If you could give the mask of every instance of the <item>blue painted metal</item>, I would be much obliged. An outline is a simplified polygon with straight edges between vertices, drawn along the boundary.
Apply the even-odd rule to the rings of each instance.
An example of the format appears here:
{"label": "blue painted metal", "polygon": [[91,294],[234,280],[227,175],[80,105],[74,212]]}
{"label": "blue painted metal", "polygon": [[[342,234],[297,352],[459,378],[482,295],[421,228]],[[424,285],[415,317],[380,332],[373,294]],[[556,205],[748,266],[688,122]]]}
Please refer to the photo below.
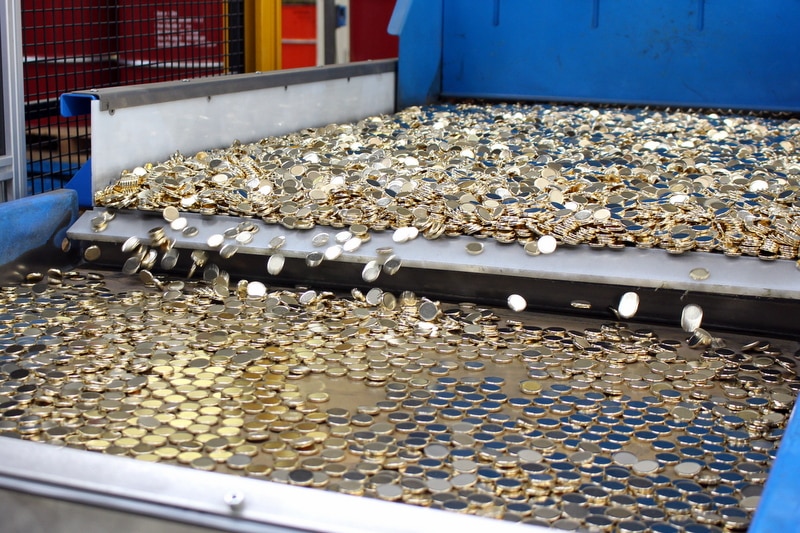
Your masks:
{"label": "blue painted metal", "polygon": [[705,24],[705,0],[697,0],[698,4],[697,9],[697,22],[696,29],[699,31],[703,31]]}
{"label": "blue painted metal", "polygon": [[[89,208],[93,206],[92,182],[92,174],[91,157],[74,174],[65,186],[66,189],[71,189],[77,193],[78,205],[82,208]],[[83,116],[91,113],[91,101],[100,99],[96,95],[81,93],[67,93],[60,96],[60,111],[63,117]]]}
{"label": "blue painted metal", "polygon": [[92,182],[91,159],[90,157],[83,166],[79,169],[64,187],[73,190],[78,194],[78,203],[80,208],[85,209],[91,208],[93,205]]}
{"label": "blue painted metal", "polygon": [[27,163],[27,174],[28,180],[27,189],[28,195],[37,194],[56,189],[61,188],[65,180],[69,180],[80,167],[78,163],[62,163],[58,161],[29,161]]}
{"label": "blue painted metal", "polygon": [[[399,0],[389,30],[400,37],[397,104],[399,108],[437,101],[447,97],[493,99],[585,102],[800,111],[800,31],[800,0]],[[749,532],[754,533],[800,531],[800,416],[794,409]]]}
{"label": "blue painted metal", "polygon": [[762,494],[758,508],[748,530],[749,533],[786,533],[800,531],[800,477],[800,423],[797,404],[789,420],[787,429],[781,441],[778,453],[772,465],[766,485]]}
{"label": "blue painted metal", "polygon": [[[558,0],[400,0],[395,13],[404,12],[405,23],[399,28],[398,103],[402,107],[436,100],[435,84],[441,83],[440,99],[447,97],[607,103],[800,111],[800,34],[796,30],[800,17],[800,0]],[[429,64],[440,56],[441,70]],[[431,27],[441,19],[442,30]]]}
{"label": "blue painted metal", "polygon": [[51,245],[59,248],[68,228],[78,219],[78,204],[76,191],[62,189],[19,199],[0,204],[0,226],[3,230],[0,234],[0,266],[7,265],[29,251],[42,247]]}
{"label": "blue painted metal", "polygon": [[61,95],[59,100],[60,104],[60,112],[62,116],[67,117],[81,116],[90,114],[91,110],[91,101],[100,99],[95,95],[84,93],[67,93]]}
{"label": "blue painted metal", "polygon": [[388,29],[388,33],[400,36],[398,56],[402,59],[398,64],[396,99],[398,108],[438,101],[441,93],[441,80],[443,13],[444,0],[397,0]]}

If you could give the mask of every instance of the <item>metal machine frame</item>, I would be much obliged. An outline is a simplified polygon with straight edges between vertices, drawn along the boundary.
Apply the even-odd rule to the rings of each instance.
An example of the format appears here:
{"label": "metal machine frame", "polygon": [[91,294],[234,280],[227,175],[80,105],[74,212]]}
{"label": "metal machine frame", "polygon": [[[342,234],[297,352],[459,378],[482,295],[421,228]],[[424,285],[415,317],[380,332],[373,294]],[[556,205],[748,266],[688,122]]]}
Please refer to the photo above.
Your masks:
{"label": "metal machine frame", "polygon": [[398,101],[401,107],[448,98],[468,98],[581,102],[780,111],[800,111],[800,67],[794,59],[800,55],[800,41],[792,25],[785,22],[800,20],[800,4],[791,0],[760,2],[752,0],[728,0],[720,3],[704,0],[572,0],[564,2],[532,2],[528,0],[497,0],[475,1],[447,0],[399,0],[389,27],[390,33],[400,35]]}
{"label": "metal machine frame", "polygon": [[[392,112],[396,107],[394,92],[396,67],[402,73],[402,61],[386,60],[345,65],[98,90],[90,93],[75,93],[62,96],[63,114],[92,113],[94,156],[83,180],[84,205],[91,205],[92,195],[118,178],[120,168],[131,168],[144,162],[169,158],[176,149],[185,154],[229,144],[235,138],[244,142],[331,123],[357,120],[371,115]],[[446,286],[450,297],[478,297],[487,303],[502,304],[508,289],[524,280],[542,310],[571,312],[570,300],[585,297],[607,303],[594,311],[595,317],[629,287],[659,293],[658,303],[640,307],[640,318],[662,322],[672,320],[689,299],[703,306],[719,322],[707,324],[715,327],[750,328],[758,332],[791,336],[796,332],[791,310],[800,294],[800,282],[793,264],[787,261],[767,263],[753,257],[729,258],[720,254],[690,254],[676,257],[661,249],[640,250],[574,249],[567,254],[540,257],[533,263],[516,248],[490,241],[491,254],[472,256],[457,244],[467,238],[416,243],[411,252],[404,251],[404,270],[411,278],[397,277],[392,283],[412,280],[414,270],[427,281],[425,290],[432,294]],[[70,231],[71,238],[112,245],[134,234],[146,239],[148,224],[143,218],[122,216],[113,229],[99,235],[91,230],[88,213]],[[357,278],[338,262],[339,268],[300,269],[307,278],[345,286]],[[265,256],[270,235],[286,229],[265,225],[251,244],[242,247],[227,269],[235,270],[236,261],[248,255]],[[201,233],[192,239],[176,235],[177,248],[204,248],[207,234],[216,222],[206,217],[197,217]],[[297,230],[285,254],[300,262],[313,248],[306,233]],[[687,272],[700,265],[715,274],[706,281],[691,281]],[[474,295],[477,278],[492,276],[491,288]],[[446,263],[431,260],[442,247],[449,247]],[[374,247],[391,244],[389,235],[377,235],[373,240]],[[366,262],[366,256],[354,255],[343,261],[357,269],[357,261]],[[444,276],[460,275],[461,283],[445,283]],[[459,293],[459,287],[469,288],[469,293]],[[593,265],[592,272],[585,271],[588,263]],[[113,257],[113,249],[103,255]]]}
{"label": "metal machine frame", "polygon": [[[500,533],[516,531],[521,526],[513,523],[387,502],[374,499],[353,497],[342,494],[166,465],[150,464],[102,454],[90,453],[32,442],[9,439],[3,441],[3,454],[0,458],[0,488],[39,497],[39,514],[51,513],[50,500],[69,502],[74,505],[85,505],[228,531],[323,531],[332,533],[360,531],[405,532],[409,531],[430,532],[481,527]],[[3,497],[0,507],[6,517],[14,513],[14,500]],[[534,526],[524,526],[532,533],[542,533],[549,530]]]}
{"label": "metal machine frame", "polygon": [[4,126],[0,131],[0,201],[23,197],[26,193],[26,181],[23,92],[21,21],[21,14],[18,1],[5,2],[0,12],[0,117]]}
{"label": "metal machine frame", "polygon": [[[509,61],[532,51],[530,39],[519,49],[497,39],[509,11],[549,17],[560,15],[556,8],[515,0],[453,2],[449,0],[399,1],[392,27],[401,37],[399,66],[390,61],[203,81],[182,82],[70,95],[63,99],[66,113],[91,112],[95,130],[92,167],[83,174],[88,196],[114,179],[121,168],[170,155],[176,149],[186,152],[229,144],[236,135],[244,142],[332,122],[357,120],[371,114],[391,112],[397,107],[456,96],[580,99],[598,101],[632,101],[621,92],[564,93],[557,82],[534,94],[509,86],[495,90],[492,71],[470,70],[466,79],[485,82],[482,87],[460,88],[451,85],[455,73],[451,45],[442,39],[459,37],[452,21],[468,25],[468,39],[487,39],[490,51],[507,53]],[[0,487],[50,501],[61,500],[237,531],[274,529],[314,531],[427,531],[486,528],[501,532],[533,527],[359,498],[162,465],[155,465],[28,442],[10,441],[0,456]],[[537,258],[535,267],[519,259],[519,251],[491,242],[491,254],[469,257],[457,240],[436,242],[437,255],[448,246],[447,264],[430,260],[433,244],[421,240],[403,251],[405,276],[396,285],[431,291],[442,276],[453,276],[467,284],[490,275],[494,289],[479,296],[492,303],[510,287],[529,286],[543,297],[544,310],[567,310],[574,291],[591,289],[598,302],[609,302],[623,290],[660,291],[659,306],[641,308],[640,317],[646,320],[672,315],[691,298],[708,309],[724,309],[727,327],[749,324],[783,335],[795,336],[800,282],[792,262],[764,263],[752,258],[731,259],[716,255],[668,258],[663,250],[570,250],[568,254]],[[795,528],[798,512],[796,495],[800,493],[800,426],[793,415],[750,531],[761,532]],[[655,103],[797,110],[797,76],[789,76],[774,98],[759,92],[721,92],[713,99],[661,98],[649,92],[642,93]],[[114,228],[100,234],[91,231],[89,211],[69,231],[70,238],[114,249],[130,235],[146,236],[154,218],[142,213],[118,213]],[[316,275],[298,268],[303,280],[351,284],[365,256],[355,255]],[[251,268],[243,258],[264,255],[273,230],[264,224],[258,237],[224,266],[234,272]],[[621,38],[617,33],[603,34],[608,3],[592,0],[585,4],[594,40]],[[715,12],[702,1],[684,0],[675,9],[692,8],[691,31],[700,32],[715,27],[706,18]],[[284,254],[301,265],[311,238],[297,231]],[[716,272],[709,284],[694,282],[674,274],[702,265]],[[201,238],[226,223],[217,217],[197,218]],[[800,9],[797,2],[781,1],[774,9],[797,15]],[[203,248],[203,240],[179,239],[177,248]],[[576,17],[573,3],[562,3],[564,18]],[[661,0],[636,1],[637,5],[666,8]],[[617,273],[623,256],[629,273],[623,278]],[[448,295],[458,291],[459,282],[447,284]],[[382,235],[375,235],[369,246],[381,246]],[[594,272],[586,273],[587,255],[591,257]],[[787,39],[788,29],[777,32],[780,39]],[[603,87],[611,91],[621,88],[613,83]],[[497,68],[513,71],[508,61]],[[469,17],[454,13],[459,5]],[[502,267],[495,260],[508,253]],[[104,471],[102,481],[91,473]],[[734,42],[733,56],[742,47]],[[787,63],[797,53],[787,53]],[[631,10],[630,0],[621,6]],[[534,20],[520,15],[518,21]],[[475,53],[472,45],[464,53]]]}

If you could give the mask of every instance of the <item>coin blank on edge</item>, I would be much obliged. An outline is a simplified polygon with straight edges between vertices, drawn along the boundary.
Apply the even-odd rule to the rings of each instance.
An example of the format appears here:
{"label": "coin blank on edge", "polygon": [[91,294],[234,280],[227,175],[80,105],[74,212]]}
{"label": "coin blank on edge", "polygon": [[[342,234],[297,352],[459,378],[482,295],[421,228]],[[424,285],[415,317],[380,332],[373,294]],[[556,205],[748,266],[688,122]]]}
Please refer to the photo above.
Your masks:
{"label": "coin blank on edge", "polygon": [[639,297],[637,293],[633,292],[626,292],[621,298],[617,310],[619,316],[626,319],[634,316],[638,310],[639,302]]}
{"label": "coin blank on edge", "polygon": [[508,307],[512,310],[516,312],[522,311],[526,309],[527,305],[525,298],[520,295],[516,294],[512,294],[507,298]]}
{"label": "coin blank on edge", "polygon": [[426,321],[430,321],[434,319],[438,314],[439,310],[435,303],[429,301],[425,301],[420,304],[418,309],[419,315],[422,319]]}
{"label": "coin blank on edge", "polygon": [[367,263],[364,267],[362,271],[362,278],[364,281],[369,283],[374,281],[378,278],[381,271],[381,267],[377,261],[372,260]]}
{"label": "coin blank on edge", "polygon": [[269,274],[274,275],[278,275],[282,271],[285,261],[285,257],[279,254],[275,254],[270,257],[267,263],[267,270]]}
{"label": "coin blank on edge", "polygon": [[591,309],[592,305],[590,301],[584,300],[573,300],[570,304],[572,308],[581,309]]}
{"label": "coin blank on edge", "polygon": [[94,261],[100,258],[101,254],[101,251],[99,247],[95,245],[92,245],[87,248],[84,253],[84,258],[88,261]]}
{"label": "coin blank on edge", "polygon": [[689,304],[683,308],[681,316],[681,326],[683,330],[689,333],[695,332],[701,326],[703,315],[703,311],[700,306],[693,304]]}
{"label": "coin blank on edge", "polygon": [[129,253],[134,251],[138,248],[141,243],[140,239],[135,236],[131,236],[124,242],[121,248],[123,253]]}
{"label": "coin blank on edge", "polygon": [[247,294],[249,297],[258,298],[265,296],[267,292],[266,286],[262,283],[258,281],[250,281],[247,286]]}

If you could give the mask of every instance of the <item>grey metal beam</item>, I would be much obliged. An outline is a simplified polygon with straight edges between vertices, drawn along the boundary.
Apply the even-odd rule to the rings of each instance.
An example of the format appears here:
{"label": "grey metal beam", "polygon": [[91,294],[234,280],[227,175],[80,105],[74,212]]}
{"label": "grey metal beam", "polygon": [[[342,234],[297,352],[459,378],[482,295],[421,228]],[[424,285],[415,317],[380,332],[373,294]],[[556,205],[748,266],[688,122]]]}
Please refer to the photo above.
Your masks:
{"label": "grey metal beam", "polygon": [[131,86],[108,88],[76,93],[71,94],[91,96],[100,100],[100,111],[107,111],[201,97],[205,98],[220,95],[315,82],[392,72],[396,71],[397,60],[391,59],[346,64],[285,70],[266,73],[257,73],[205,78]]}
{"label": "grey metal beam", "polygon": [[[310,230],[290,230],[249,218],[260,229],[250,243],[239,247],[235,255],[223,261],[213,249],[209,259],[236,276],[279,284],[310,283],[349,290],[353,287],[377,286],[390,291],[413,290],[424,296],[503,305],[510,294],[517,293],[527,299],[530,310],[581,314],[589,316],[613,318],[609,310],[626,290],[639,291],[641,301],[637,319],[678,325],[683,305],[694,302],[705,309],[705,326],[795,337],[796,333],[795,307],[800,295],[800,274],[792,261],[763,261],[753,257],[733,257],[696,251],[674,256],[661,249],[594,249],[587,246],[561,247],[550,255],[528,256],[520,245],[485,240],[482,255],[467,254],[466,243],[477,242],[473,237],[441,238],[431,242],[421,237],[403,244],[394,243],[391,231],[371,233],[371,239],[353,252],[310,269],[304,261],[309,252],[326,250],[311,243],[314,236],[325,231],[333,238],[337,230],[326,226]],[[104,232],[94,233],[90,222],[102,209],[85,213],[68,232],[71,239],[103,247],[102,264],[119,268],[125,260],[119,245],[132,235],[147,243],[151,228],[167,225],[157,213],[120,211]],[[198,236],[188,238],[167,228],[167,236],[174,239],[183,261],[174,272],[182,276],[191,264],[188,249],[209,249],[207,238],[234,227],[244,219],[225,216],[204,216],[186,212],[189,225],[199,228]],[[365,264],[379,257],[378,249],[391,247],[403,265],[396,275],[381,274],[373,284],[365,283],[360,275]],[[270,240],[282,234],[287,240],[279,252],[287,258],[281,277],[270,277],[265,270]],[[709,278],[695,281],[689,273],[698,267],[708,270]],[[571,306],[574,300],[590,301],[591,310],[580,310]]]}
{"label": "grey metal beam", "polygon": [[21,10],[19,1],[6,1],[0,9],[0,82],[0,114],[3,126],[0,136],[0,201],[23,197],[27,191],[26,180],[24,117],[24,104],[22,52]]}
{"label": "grey metal beam", "polygon": [[183,467],[155,463],[39,443],[0,437],[3,451],[0,455],[0,488],[147,516],[240,532],[261,531],[324,531],[329,533],[382,532],[386,533],[431,532],[484,529],[499,533],[519,531],[542,533],[549,530],[538,527],[366,498],[213,472],[204,472]]}

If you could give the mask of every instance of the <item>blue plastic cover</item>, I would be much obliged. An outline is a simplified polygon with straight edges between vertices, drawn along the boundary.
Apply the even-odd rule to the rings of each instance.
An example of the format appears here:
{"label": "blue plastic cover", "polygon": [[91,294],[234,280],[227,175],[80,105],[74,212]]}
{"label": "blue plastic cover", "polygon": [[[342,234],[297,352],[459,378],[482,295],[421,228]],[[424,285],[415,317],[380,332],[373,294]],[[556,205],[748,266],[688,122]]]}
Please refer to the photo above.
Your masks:
{"label": "blue plastic cover", "polygon": [[388,29],[388,33],[400,36],[398,53],[399,57],[396,97],[398,107],[403,108],[413,105],[437,102],[441,92],[442,31],[443,27],[442,13],[443,5],[442,0],[429,0],[413,2],[415,0],[397,0]]}
{"label": "blue plastic cover", "polygon": [[62,116],[67,117],[81,116],[90,114],[91,110],[91,101],[99,98],[95,95],[83,93],[67,93],[60,96],[60,111]]}
{"label": "blue plastic cover", "polygon": [[781,440],[778,453],[771,467],[768,479],[757,510],[748,530],[749,533],[788,533],[800,530],[800,475],[800,421],[796,405],[788,422],[786,431]]}
{"label": "blue plastic cover", "polygon": [[[92,174],[91,157],[78,170],[66,185],[65,188],[74,190],[77,194],[78,204],[80,208],[88,208],[93,205],[92,184]],[[63,117],[73,117],[91,114],[91,102],[98,99],[97,95],[81,93],[68,93],[60,95],[60,111]]]}
{"label": "blue plastic cover", "polygon": [[[400,34],[398,101],[401,107],[431,101],[429,87],[438,85],[437,97],[639,104],[690,107],[800,111],[800,31],[800,0],[400,0],[397,9],[405,10],[403,27],[389,27]],[[438,54],[440,69],[432,69],[428,63]],[[431,26],[441,20],[440,30]]]}
{"label": "blue plastic cover", "polygon": [[0,203],[0,222],[4,230],[0,233],[0,266],[8,265],[24,254],[36,248],[50,246],[59,249],[69,227],[77,220],[78,214],[77,195],[75,191],[62,189],[26,197],[11,201]]}
{"label": "blue plastic cover", "polygon": [[92,178],[92,163],[90,157],[73,176],[65,186],[65,188],[75,190],[78,196],[78,206],[83,209],[93,207]]}

